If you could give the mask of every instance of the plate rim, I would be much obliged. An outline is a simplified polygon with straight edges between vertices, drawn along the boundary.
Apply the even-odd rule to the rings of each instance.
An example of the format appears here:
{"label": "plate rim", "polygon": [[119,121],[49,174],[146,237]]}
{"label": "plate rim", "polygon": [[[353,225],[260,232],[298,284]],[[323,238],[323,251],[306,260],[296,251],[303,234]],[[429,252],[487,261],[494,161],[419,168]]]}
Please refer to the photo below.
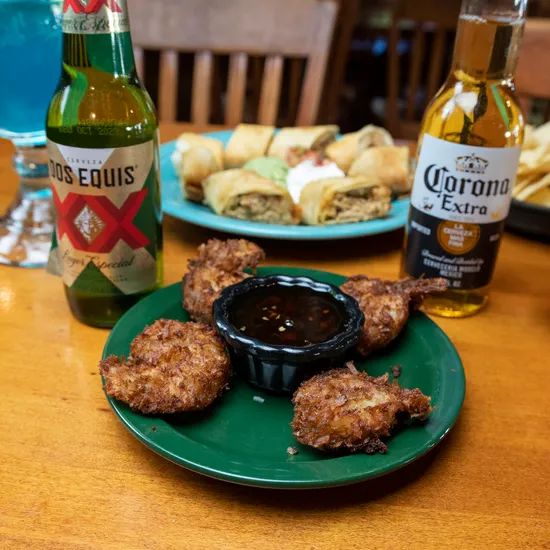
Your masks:
{"label": "plate rim", "polygon": [[530,203],[525,201],[521,201],[515,198],[512,198],[511,205],[512,207],[532,212],[535,212],[548,215],[550,212],[550,207],[535,203]]}
{"label": "plate rim", "polygon": [[[452,380],[461,395],[454,397],[452,410],[449,414],[450,422],[446,422],[430,440],[422,445],[416,452],[407,454],[405,459],[382,468],[377,469],[376,473],[368,472],[368,468],[348,474],[343,474],[330,480],[308,479],[281,479],[250,476],[246,474],[224,471],[201,463],[192,457],[188,458],[173,453],[162,440],[172,435],[161,435],[157,429],[155,434],[157,441],[146,434],[141,427],[135,425],[125,416],[127,412],[120,406],[118,401],[106,395],[108,402],[118,418],[129,432],[148,448],[169,461],[197,473],[223,481],[254,487],[285,489],[317,489],[347,485],[373,479],[405,467],[423,456],[435,448],[448,434],[457,421],[465,399],[466,383],[464,368],[458,352],[448,336],[435,322],[422,312],[418,312],[428,324],[433,325],[443,338],[449,352],[454,356],[454,363],[460,367],[453,375],[459,378]],[[103,359],[108,355],[107,351],[115,337],[118,326],[123,326],[126,318],[135,315],[134,309],[141,307],[147,309],[147,302],[160,293],[171,295],[177,288],[181,293],[181,283],[174,283],[151,294],[128,310],[109,334],[102,353]],[[314,278],[316,274],[345,276],[331,272],[306,268],[279,266],[265,266],[264,269],[280,269],[301,271]],[[161,421],[172,431],[177,431],[160,416],[150,416],[158,426]],[[206,449],[216,457],[224,456],[219,450]],[[355,455],[347,455],[336,459],[342,460]],[[297,462],[294,466],[308,464]],[[250,471],[253,467],[247,465],[246,469]],[[441,368],[438,372],[446,374]],[[204,453],[205,449],[200,449],[200,453]]]}
{"label": "plate rim", "polygon": [[[187,209],[189,205],[166,199],[163,191],[162,196],[162,209],[164,213],[197,226],[233,234],[278,240],[289,240],[304,241],[330,239],[335,240],[358,238],[387,233],[398,230],[404,227],[407,221],[410,199],[406,197],[393,202],[392,204],[400,203],[406,212],[393,217],[350,224],[339,224],[320,226],[293,225],[291,226],[257,223],[234,219],[211,213],[194,212],[192,216]],[[160,145],[160,161],[161,167],[166,162],[170,162],[170,156],[174,151],[176,140],[170,140]],[[224,140],[229,138],[234,130],[221,130],[200,134]],[[163,176],[161,170],[161,182],[163,186],[169,178]],[[384,227],[373,226],[372,222],[384,223]]]}

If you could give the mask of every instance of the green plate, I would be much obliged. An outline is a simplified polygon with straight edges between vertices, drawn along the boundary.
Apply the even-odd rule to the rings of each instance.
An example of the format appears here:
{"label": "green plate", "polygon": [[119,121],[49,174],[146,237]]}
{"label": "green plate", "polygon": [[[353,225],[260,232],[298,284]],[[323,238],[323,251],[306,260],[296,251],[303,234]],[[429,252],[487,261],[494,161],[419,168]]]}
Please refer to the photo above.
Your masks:
{"label": "green plate", "polygon": [[[431,450],[448,433],[461,409],[465,392],[465,377],[460,358],[447,336],[424,314],[418,312],[413,314],[399,338],[382,352],[357,363],[357,367],[375,376],[384,374],[395,364],[403,365],[399,384],[408,388],[417,387],[432,398],[432,404],[437,407],[425,423],[413,423],[389,439],[387,454],[367,455],[331,456],[299,444],[294,438],[289,425],[293,415],[293,408],[289,397],[267,394],[234,377],[227,393],[204,412],[172,415],[147,416],[134,412],[124,403],[108,398],[113,409],[128,430],[148,447],[169,460],[197,472],[226,481],[255,486],[282,488],[320,488],[354,483],[385,474],[404,466]],[[181,305],[181,284],[176,284],[160,290],[141,301],[125,314],[112,331],[105,346],[103,357],[113,354],[128,355],[130,342],[147,325],[160,318],[188,321],[189,317]],[[309,276],[320,281],[340,285],[346,278],[336,274],[300,268],[265,267],[258,270],[259,275],[281,274]],[[289,446],[297,447],[299,453],[293,456],[286,454]]]}

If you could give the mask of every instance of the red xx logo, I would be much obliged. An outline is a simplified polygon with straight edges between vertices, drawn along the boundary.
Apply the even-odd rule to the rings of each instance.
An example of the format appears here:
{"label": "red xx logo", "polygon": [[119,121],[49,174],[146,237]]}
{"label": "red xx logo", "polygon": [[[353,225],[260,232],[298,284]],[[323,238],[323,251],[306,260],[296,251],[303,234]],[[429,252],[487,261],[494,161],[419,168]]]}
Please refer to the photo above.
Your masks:
{"label": "red xx logo", "polygon": [[[57,215],[57,227],[59,240],[66,233],[73,247],[84,252],[109,253],[120,240],[124,240],[133,250],[149,245],[149,239],[135,226],[133,221],[141,206],[149,190],[144,189],[130,194],[120,209],[105,196],[91,196],[69,193],[63,202],[61,201],[54,188],[52,188]],[[99,222],[100,230],[90,243],[89,227],[91,223],[90,216],[95,217]],[[82,232],[82,224],[75,223],[87,205],[89,211],[85,225],[89,230]]]}
{"label": "red xx logo", "polygon": [[66,13],[70,6],[76,14],[95,14],[99,12],[103,6],[115,13],[122,13],[122,10],[116,0],[91,0],[87,5],[81,0],[65,0],[64,5],[63,12]]}

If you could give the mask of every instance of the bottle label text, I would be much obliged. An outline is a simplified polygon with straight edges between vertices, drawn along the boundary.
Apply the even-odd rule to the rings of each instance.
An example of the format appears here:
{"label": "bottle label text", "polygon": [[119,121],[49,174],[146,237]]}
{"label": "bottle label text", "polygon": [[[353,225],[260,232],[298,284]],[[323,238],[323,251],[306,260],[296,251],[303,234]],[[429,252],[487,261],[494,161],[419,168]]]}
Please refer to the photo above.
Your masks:
{"label": "bottle label text", "polygon": [[426,134],[423,139],[416,169],[411,201],[411,210],[408,232],[406,259],[406,272],[415,277],[444,277],[451,289],[472,289],[484,286],[490,282],[506,217],[510,206],[512,189],[519,160],[520,147],[498,148],[488,148],[451,143]]}
{"label": "bottle label text", "polygon": [[92,149],[63,145],[48,141],[50,179],[57,213],[56,234],[59,250],[61,276],[69,288],[84,274],[88,280],[94,270],[99,271],[116,287],[125,294],[137,293],[154,285],[157,277],[155,239],[155,220],[161,213],[155,212],[154,199],[157,188],[153,141],[128,147]]}

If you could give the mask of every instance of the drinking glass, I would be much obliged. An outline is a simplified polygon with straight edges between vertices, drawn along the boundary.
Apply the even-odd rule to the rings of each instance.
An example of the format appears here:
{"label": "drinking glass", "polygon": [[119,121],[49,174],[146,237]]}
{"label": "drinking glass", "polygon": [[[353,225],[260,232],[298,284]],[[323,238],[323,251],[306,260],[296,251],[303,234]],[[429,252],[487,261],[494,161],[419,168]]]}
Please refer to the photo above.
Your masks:
{"label": "drinking glass", "polygon": [[51,190],[49,185],[47,152],[45,146],[45,126],[47,109],[59,79],[61,67],[62,34],[61,30],[62,0],[0,0],[0,138],[10,139],[15,147],[13,166],[19,178],[19,186],[17,195],[0,221],[0,263],[25,267],[38,267],[46,265],[54,223],[54,219]]}

